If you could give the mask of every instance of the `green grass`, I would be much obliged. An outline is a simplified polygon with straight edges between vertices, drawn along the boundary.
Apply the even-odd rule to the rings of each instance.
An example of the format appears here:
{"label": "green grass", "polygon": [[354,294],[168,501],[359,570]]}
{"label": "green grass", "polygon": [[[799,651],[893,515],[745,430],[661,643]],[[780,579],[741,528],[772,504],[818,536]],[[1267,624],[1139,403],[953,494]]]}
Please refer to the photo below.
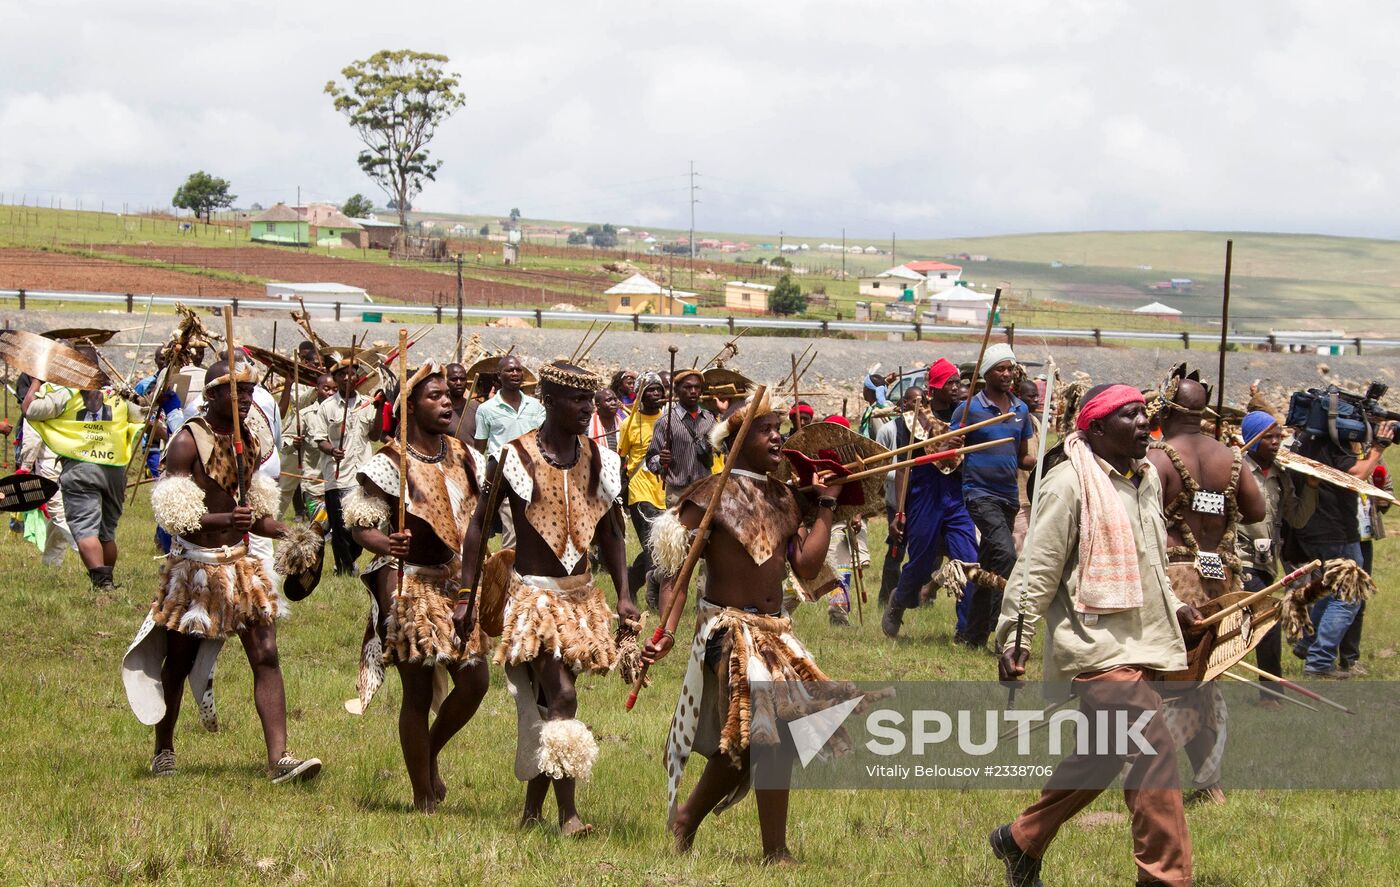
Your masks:
{"label": "green grass", "polygon": [[[658,758],[679,683],[680,661],[675,656],[653,671],[656,682],[630,715],[622,709],[626,691],[615,675],[580,681],[581,714],[604,746],[592,782],[580,788],[580,807],[599,832],[584,844],[561,839],[553,830],[517,831],[522,786],[513,778],[514,710],[497,669],[483,708],[444,753],[443,771],[452,793],[436,817],[414,814],[395,735],[399,687],[392,674],[365,717],[348,716],[341,703],[352,696],[367,597],[357,581],[330,577],[279,629],[293,751],[325,760],[323,776],[307,787],[273,787],[261,776],[262,738],[251,700],[250,674],[236,642],[226,647],[219,668],[220,733],[204,734],[188,709],[177,736],[181,774],[159,782],[146,776],[153,735],[129,714],[118,675],[119,661],[145,610],[157,576],[144,491],[120,526],[119,593],[111,603],[94,604],[74,554],[58,569],[41,568],[35,550],[10,533],[0,539],[0,571],[11,580],[0,600],[0,711],[0,756],[7,764],[7,815],[0,826],[0,882],[34,884],[445,884],[793,884],[884,883],[986,887],[1002,883],[984,836],[1035,798],[1032,791],[813,791],[794,795],[789,835],[801,866],[775,871],[759,868],[756,814],[752,799],[702,827],[694,855],[675,857],[664,832],[665,780]],[[1190,810],[1198,885],[1391,883],[1400,873],[1395,792],[1234,791],[1227,807]],[[798,630],[826,671],[838,679],[982,680],[993,676],[992,658],[950,646],[951,606],[945,598],[907,618],[905,637],[893,643],[880,636],[872,602],[881,553],[877,543],[865,626],[831,628],[820,605],[803,605],[796,617]],[[1107,824],[1066,826],[1045,864],[1049,884],[1132,883],[1131,840],[1126,820],[1113,816]],[[1375,679],[1400,679],[1400,659],[1392,658],[1400,622],[1384,590],[1400,568],[1395,542],[1377,545],[1381,594],[1368,613],[1364,660]],[[1326,750],[1290,749],[1281,738],[1280,760],[1297,767]],[[1120,813],[1122,798],[1109,791],[1090,809]],[[700,769],[692,761],[687,788]],[[884,538],[877,520],[870,538]]]}

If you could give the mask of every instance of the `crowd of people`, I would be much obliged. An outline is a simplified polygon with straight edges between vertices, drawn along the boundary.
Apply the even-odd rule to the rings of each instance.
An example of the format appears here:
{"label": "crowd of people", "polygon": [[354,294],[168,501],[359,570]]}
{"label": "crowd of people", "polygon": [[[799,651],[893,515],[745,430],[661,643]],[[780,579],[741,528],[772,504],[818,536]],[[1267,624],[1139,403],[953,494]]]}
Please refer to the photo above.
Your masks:
{"label": "crowd of people", "polygon": [[[1221,595],[1267,588],[1296,565],[1315,559],[1368,572],[1388,499],[1283,471],[1281,417],[1266,407],[1237,417],[1236,446],[1206,432],[1211,390],[1182,367],[1156,388],[1103,384],[1067,397],[1053,374],[1035,378],[1006,344],[993,344],[971,365],[938,358],[914,374],[870,374],[860,380],[862,414],[821,416],[810,402],[781,403],[782,384],[760,397],[731,367],[722,386],[700,369],[622,368],[607,378],[573,360],[533,363],[513,350],[443,366],[389,348],[348,350],[302,340],[292,357],[256,370],[252,353],[183,334],[158,350],[154,371],[128,390],[84,390],[21,376],[21,469],[58,481],[59,492],[39,511],[45,565],[75,549],[98,596],[116,590],[117,531],[133,485],[150,485],[155,541],[166,557],[152,606],[122,664],[132,711],[155,731],[151,773],[175,774],[174,732],[187,682],[206,727],[218,723],[211,673],[222,643],[237,636],[251,665],[270,778],[278,783],[314,778],[322,762],[290,753],[276,627],[293,593],[310,593],[326,546],[333,571],[364,583],[369,604],[352,712],[364,712],[392,664],[404,686],[398,733],[416,807],[431,812],[446,795],[439,753],[476,712],[489,686],[489,663],[501,666],[517,709],[516,777],[526,783],[521,822],[540,823],[551,791],[563,834],[592,830],[578,808],[575,782],[589,776],[599,747],[578,715],[577,675],[621,669],[627,679],[668,655],[685,616],[687,553],[701,543],[696,630],[666,753],[673,833],[684,849],[708,814],[736,800],[748,785],[750,737],[740,724],[749,680],[826,680],[791,628],[794,608],[825,595],[830,622],[847,626],[861,572],[871,564],[867,520],[883,510],[887,530],[878,598],[882,634],[895,639],[940,586],[954,594],[952,643],[996,655],[1001,680],[1020,679],[1037,629],[1045,641],[1045,671],[1074,684],[1087,708],[1106,685],[1144,711],[1163,707],[1151,676],[1183,670],[1203,617]],[[1224,706],[1203,690],[1193,732],[1182,744],[1194,771],[1192,791],[1129,792],[1139,883],[1190,883],[1191,855],[1183,804],[1191,798],[1221,802]],[[1292,645],[1308,676],[1338,680],[1360,674],[1364,594],[1321,593]],[[1034,806],[990,837],[1012,885],[1033,884],[1055,830],[1098,792],[1051,784]],[[897,462],[883,481],[884,501],[850,506],[839,477],[850,469],[803,445],[814,422],[841,427],[823,434],[867,438],[875,452],[942,451],[938,459]],[[1295,434],[1295,453],[1357,479],[1362,490],[1391,489],[1381,460],[1396,428],[1382,422],[1363,451],[1328,437]],[[785,793],[756,791],[765,858],[787,859]],[[784,481],[789,447],[822,465],[802,491]],[[1281,623],[1256,648],[1258,665],[1269,677],[1282,674]],[[689,798],[677,796],[685,761],[694,750],[710,759]],[[1128,781],[1162,779],[1163,762],[1124,756]],[[659,634],[644,638],[643,609],[662,615]],[[605,570],[616,593],[610,603],[592,577]],[[1263,676],[1260,706],[1279,704]],[[94,346],[75,342],[79,355],[97,365]],[[1098,765],[1072,756],[1061,772]]]}

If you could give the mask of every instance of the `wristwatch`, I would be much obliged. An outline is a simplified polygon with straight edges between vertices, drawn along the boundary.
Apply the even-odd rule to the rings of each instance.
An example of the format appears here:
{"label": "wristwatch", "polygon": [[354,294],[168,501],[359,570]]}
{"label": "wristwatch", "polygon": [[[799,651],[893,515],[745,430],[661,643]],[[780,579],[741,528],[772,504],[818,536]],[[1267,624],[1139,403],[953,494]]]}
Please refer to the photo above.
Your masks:
{"label": "wristwatch", "polygon": [[817,500],[817,508],[824,508],[833,511],[838,507],[838,502],[837,498],[828,496],[820,496]]}

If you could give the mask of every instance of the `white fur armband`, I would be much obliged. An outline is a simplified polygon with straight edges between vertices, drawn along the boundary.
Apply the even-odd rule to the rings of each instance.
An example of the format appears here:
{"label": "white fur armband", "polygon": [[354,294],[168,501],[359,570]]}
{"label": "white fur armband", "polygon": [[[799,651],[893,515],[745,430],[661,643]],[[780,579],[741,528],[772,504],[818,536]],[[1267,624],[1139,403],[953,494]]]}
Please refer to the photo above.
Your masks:
{"label": "white fur armband", "polygon": [[351,491],[345,498],[343,504],[343,517],[346,527],[359,527],[369,529],[377,528],[389,520],[390,515],[388,503],[379,497],[366,494],[361,487]]}
{"label": "white fur armband", "polygon": [[667,509],[652,522],[649,543],[649,549],[653,561],[662,576],[673,577],[680,572],[688,553],[693,531],[684,526],[679,519],[675,509]]}
{"label": "white fur armband", "polygon": [[252,508],[255,518],[268,517],[275,517],[280,503],[280,491],[276,483],[264,475],[255,473],[252,478],[247,494],[247,503]]}
{"label": "white fur armband", "polygon": [[151,500],[154,517],[160,526],[173,535],[183,535],[198,532],[201,528],[201,519],[207,511],[205,491],[189,476],[172,476],[166,475],[156,482],[152,488]]}

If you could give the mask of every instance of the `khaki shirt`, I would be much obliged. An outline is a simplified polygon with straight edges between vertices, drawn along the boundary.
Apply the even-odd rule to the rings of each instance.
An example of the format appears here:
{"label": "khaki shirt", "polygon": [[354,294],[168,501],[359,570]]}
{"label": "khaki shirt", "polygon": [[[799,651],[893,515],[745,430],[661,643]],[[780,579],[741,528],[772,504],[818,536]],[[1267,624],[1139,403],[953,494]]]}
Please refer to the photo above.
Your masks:
{"label": "khaki shirt", "polygon": [[327,439],[333,448],[340,448],[345,452],[337,473],[336,461],[333,457],[323,454],[320,467],[327,490],[343,490],[358,486],[356,475],[372,455],[372,443],[377,437],[378,414],[373,399],[360,395],[355,396],[345,422],[344,443],[341,437],[342,416],[346,416],[344,400],[338,392],[319,404],[314,429],[304,426],[304,435],[315,444]]}
{"label": "khaki shirt", "polygon": [[[1239,525],[1236,534],[1236,553],[1245,566],[1266,573],[1272,578],[1278,578],[1278,558],[1282,544],[1281,527],[1285,521],[1294,529],[1302,529],[1313,516],[1318,501],[1318,489],[1313,486],[1305,486],[1301,494],[1295,491],[1295,485],[1285,470],[1277,464],[1266,473],[1247,453],[1243,463],[1250,471],[1263,494],[1266,506],[1264,519],[1256,523]],[[1256,545],[1256,540],[1269,540],[1262,553]]]}
{"label": "khaki shirt", "polygon": [[1166,573],[1166,526],[1161,504],[1161,485],[1155,469],[1147,461],[1137,461],[1132,472],[1138,484],[1099,459],[1097,464],[1107,472],[1132,525],[1144,600],[1141,607],[1095,617],[1075,612],[1071,601],[1077,588],[1081,486],[1073,465],[1067,461],[1052,468],[1043,478],[1038,506],[1031,519],[1035,524],[1034,546],[1023,551],[1007,585],[996,636],[999,649],[1006,650],[1014,644],[1019,602],[1024,598],[1023,647],[1030,648],[1037,624],[1043,619],[1049,626],[1044,653],[1044,681],[1069,683],[1076,675],[1128,665],[1173,672],[1187,665],[1185,645],[1175,614],[1182,605],[1172,591]]}
{"label": "khaki shirt", "polygon": [[324,492],[324,482],[320,475],[323,460],[328,459],[313,441],[327,438],[318,405],[313,403],[300,409],[301,453],[301,465],[298,469],[296,437],[298,430],[297,418],[293,417],[284,425],[281,443],[282,470],[300,473],[307,479],[315,476],[315,480],[302,479],[298,481],[308,495],[318,499]]}

